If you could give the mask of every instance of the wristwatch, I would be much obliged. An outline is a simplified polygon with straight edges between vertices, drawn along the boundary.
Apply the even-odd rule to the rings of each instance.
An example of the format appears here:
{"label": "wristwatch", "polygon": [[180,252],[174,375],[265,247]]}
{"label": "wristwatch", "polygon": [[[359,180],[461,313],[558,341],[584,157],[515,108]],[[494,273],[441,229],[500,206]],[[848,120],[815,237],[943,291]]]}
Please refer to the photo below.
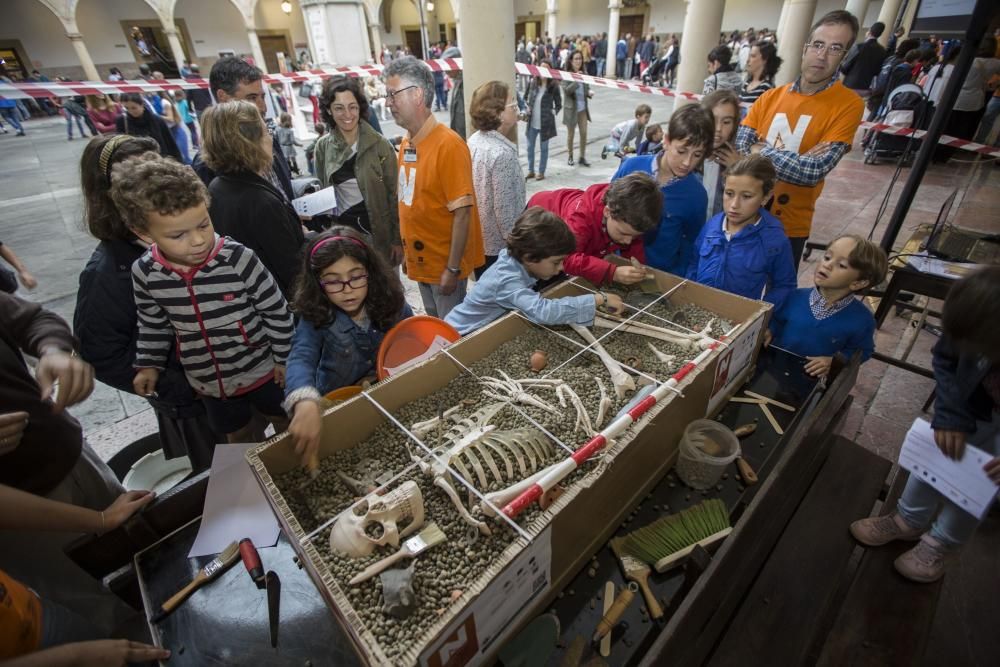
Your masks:
{"label": "wristwatch", "polygon": [[456,276],[460,275],[461,271],[461,267],[454,267],[446,266],[446,270],[452,274]]}

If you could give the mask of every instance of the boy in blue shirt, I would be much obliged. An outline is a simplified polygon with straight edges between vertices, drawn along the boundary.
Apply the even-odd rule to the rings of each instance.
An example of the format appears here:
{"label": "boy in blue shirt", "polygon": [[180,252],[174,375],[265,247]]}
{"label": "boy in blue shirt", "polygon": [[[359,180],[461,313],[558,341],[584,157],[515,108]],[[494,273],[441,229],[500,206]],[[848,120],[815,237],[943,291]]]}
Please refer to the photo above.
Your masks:
{"label": "boy in blue shirt", "polygon": [[723,190],[724,212],[715,215],[704,227],[698,237],[687,277],[700,283],[753,299],[764,299],[778,308],[797,285],[791,246],[780,221],[762,207],[772,194],[777,177],[774,167],[767,158],[757,155],[740,159],[727,171]]}
{"label": "boy in blue shirt", "polygon": [[551,299],[543,297],[533,289],[537,282],[551,279],[561,273],[564,259],[576,250],[576,237],[565,222],[555,214],[537,206],[529,208],[516,220],[505,249],[501,250],[495,263],[489,267],[462,302],[448,313],[445,320],[463,335],[481,328],[512,310],[520,310],[529,320],[542,324],[592,324],[598,305],[613,313],[623,311],[622,300],[616,295],[602,292]]}
{"label": "boy in blue shirt", "polygon": [[859,349],[865,362],[874,350],[875,321],[871,312],[854,294],[881,283],[885,277],[888,266],[886,255],[878,245],[858,235],[843,235],[830,243],[814,273],[814,287],[795,289],[773,316],[766,341],[807,358],[805,372],[817,378],[828,374],[834,354],[841,353],[848,357]]}
{"label": "boy in blue shirt", "polygon": [[612,182],[633,172],[651,173],[664,196],[659,226],[645,235],[646,260],[649,266],[680,276],[686,276],[696,239],[706,219],[707,194],[696,172],[704,157],[713,144],[715,125],[712,114],[698,105],[688,105],[678,110],[671,116],[662,150],[659,154],[629,157],[624,160],[612,179]]}

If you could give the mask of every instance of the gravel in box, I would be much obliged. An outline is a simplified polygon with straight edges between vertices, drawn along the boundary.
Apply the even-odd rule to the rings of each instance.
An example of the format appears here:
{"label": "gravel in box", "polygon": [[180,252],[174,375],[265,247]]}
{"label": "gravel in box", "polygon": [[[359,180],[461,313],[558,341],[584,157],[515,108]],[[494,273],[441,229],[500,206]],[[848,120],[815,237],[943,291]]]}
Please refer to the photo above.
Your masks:
{"label": "gravel in box", "polygon": [[[352,559],[329,550],[329,528],[322,529],[312,540],[356,613],[392,660],[424,641],[427,629],[453,604],[464,604],[452,599],[452,591],[465,591],[516,538],[514,531],[502,520],[488,519],[493,535],[469,541],[470,527],[463,521],[449,499],[411,460],[411,455],[424,453],[390,421],[380,424],[369,439],[349,449],[336,452],[321,461],[321,476],[299,492],[307,478],[299,468],[276,478],[275,483],[307,533],[348,508],[359,498],[334,474],[338,471],[368,483],[389,470],[398,477],[389,486],[394,489],[407,480],[414,480],[421,489],[427,523],[436,522],[448,536],[446,541],[419,555],[413,582],[419,605],[412,615],[402,621],[384,614],[379,576],[352,587],[347,582],[364,568],[396,551],[390,546],[379,548],[368,558]],[[543,377],[563,379],[578,394],[592,420],[596,418],[600,396],[595,378],[599,376],[614,404],[597,430],[607,425],[624,404],[616,399],[607,371],[595,353],[587,351],[576,356],[582,347],[570,341],[583,341],[568,327],[551,327],[565,338],[534,325],[469,368],[477,377],[498,376],[498,368],[516,380]],[[533,406],[503,407],[490,422],[498,432],[533,426],[525,413],[569,448],[579,447],[590,435],[574,429],[577,414],[571,405],[561,407],[553,389],[533,388],[530,393],[555,407],[555,414]],[[463,418],[496,401],[484,396],[478,379],[464,371],[447,386],[400,408],[394,416],[407,426],[429,419],[468,398],[480,401],[458,411]],[[646,344],[652,339],[631,333],[615,332],[601,342],[618,361],[634,356],[641,370],[662,382],[696,354],[664,341],[652,341],[664,353],[678,355],[673,364],[660,362]],[[677,322],[698,331],[713,318],[712,336],[719,336],[731,326],[712,313],[693,305],[674,307],[664,299],[649,308],[650,316],[642,315],[635,319],[671,329],[663,320]],[[549,363],[541,373],[531,372],[529,364],[532,351],[545,350]],[[537,463],[541,468],[566,457],[569,452],[553,442],[550,457]],[[541,511],[536,503],[520,516],[517,523],[524,527],[539,519]],[[486,468],[488,487],[480,492],[499,490],[519,480],[496,480]],[[588,473],[593,466],[582,466],[562,483],[568,487]],[[423,438],[428,447],[438,446],[436,430]],[[454,483],[468,508],[468,494],[463,484]],[[599,339],[608,329],[593,329]],[[477,507],[471,513],[483,519]]]}

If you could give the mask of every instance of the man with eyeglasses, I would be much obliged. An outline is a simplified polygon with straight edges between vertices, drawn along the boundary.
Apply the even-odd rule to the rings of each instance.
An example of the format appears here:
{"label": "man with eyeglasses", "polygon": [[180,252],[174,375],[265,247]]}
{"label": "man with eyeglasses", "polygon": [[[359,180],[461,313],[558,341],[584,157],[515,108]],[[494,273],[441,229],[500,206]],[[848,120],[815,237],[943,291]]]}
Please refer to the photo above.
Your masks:
{"label": "man with eyeglasses", "polygon": [[808,43],[803,46],[800,77],[792,83],[767,91],[754,102],[738,131],[735,148],[743,155],[760,154],[771,160],[779,177],[771,204],[771,212],[782,221],[792,246],[794,260],[797,267],[810,232],[816,201],[821,194],[825,177],[850,149],[864,112],[864,103],[860,97],[837,80],[839,66],[856,39],[859,28],[857,19],[847,11],[837,10],[824,15],[812,27]]}
{"label": "man with eyeglasses", "polygon": [[404,250],[404,268],[408,277],[418,283],[425,311],[429,315],[443,319],[465,297],[468,274],[484,263],[483,242],[475,200],[471,156],[467,145],[454,131],[438,123],[430,111],[435,94],[433,78],[429,67],[410,55],[394,61],[383,72],[387,91],[387,106],[396,122],[408,132],[400,145],[397,158],[399,226]]}

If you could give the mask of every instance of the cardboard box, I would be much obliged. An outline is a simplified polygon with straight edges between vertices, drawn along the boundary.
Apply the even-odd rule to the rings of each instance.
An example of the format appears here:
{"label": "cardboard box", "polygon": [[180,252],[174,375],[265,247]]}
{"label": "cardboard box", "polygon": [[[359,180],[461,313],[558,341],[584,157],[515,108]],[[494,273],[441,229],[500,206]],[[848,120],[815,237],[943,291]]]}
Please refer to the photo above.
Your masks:
{"label": "cardboard box", "polygon": [[[529,525],[519,522],[528,537],[517,537],[496,560],[433,625],[424,641],[401,660],[390,660],[368,628],[364,627],[347,596],[316,549],[273,480],[299,465],[290,437],[283,435],[248,451],[248,459],[307,570],[364,661],[372,665],[415,664],[436,667],[476,664],[492,659],[507,638],[548,603],[611,534],[628,512],[673,465],[682,431],[690,421],[714,414],[751,372],[771,306],[656,272],[656,288],[669,294],[672,304],[692,303],[719,314],[735,324],[723,345],[678,384],[678,391],[657,404],[607,450],[607,455]],[[444,387],[462,372],[453,361],[440,354],[372,388],[368,394],[389,412]],[[365,396],[358,396],[325,412],[321,457],[364,441],[386,418]],[[509,314],[449,347],[450,353],[468,367],[532,326],[517,314]],[[584,293],[586,284],[577,280],[554,287],[549,296]]]}

